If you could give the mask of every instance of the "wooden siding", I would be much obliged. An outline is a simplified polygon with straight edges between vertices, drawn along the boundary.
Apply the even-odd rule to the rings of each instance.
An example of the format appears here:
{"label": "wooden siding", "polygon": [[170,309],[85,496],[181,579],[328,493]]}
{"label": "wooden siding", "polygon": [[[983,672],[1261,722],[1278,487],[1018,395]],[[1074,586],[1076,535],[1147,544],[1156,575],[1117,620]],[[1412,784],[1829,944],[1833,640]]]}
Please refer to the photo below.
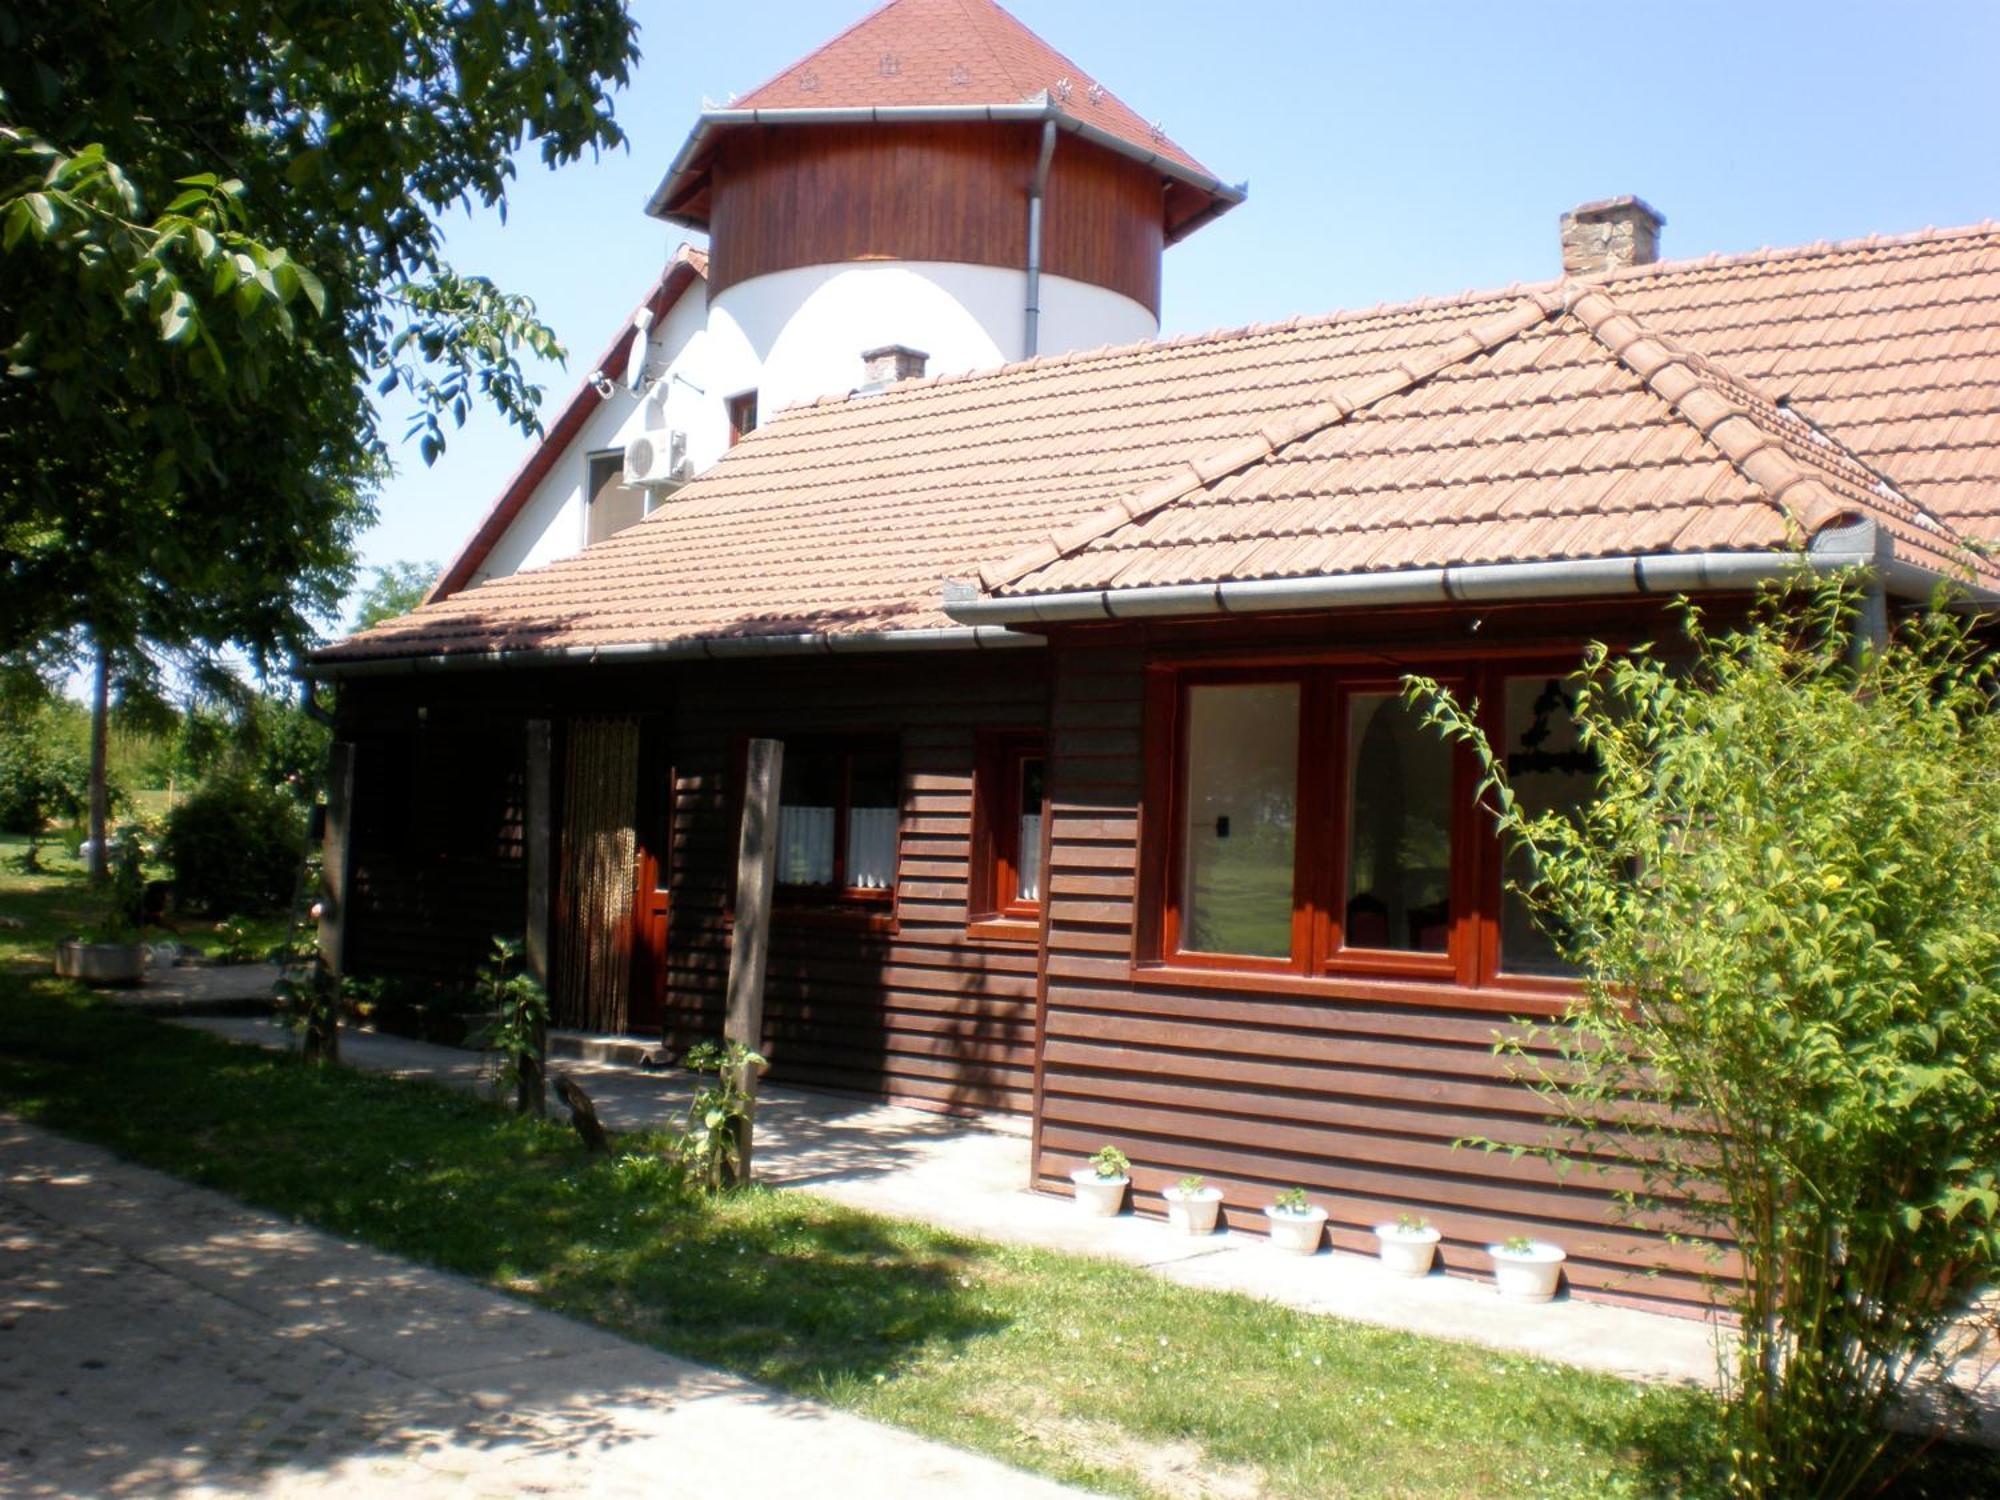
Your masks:
{"label": "wooden siding", "polygon": [[[734,134],[722,145],[714,169],[710,296],[752,277],[798,267],[883,259],[955,262],[1025,269],[1028,193],[1040,144],[1037,125],[932,125],[751,129]],[[1053,156],[1044,213],[1044,267],[1049,273],[1118,291],[1158,314],[1164,234],[1161,178],[1141,165],[1071,136],[1063,136]]]}
{"label": "wooden siding", "polygon": [[892,920],[782,908],[774,916],[766,995],[766,1047],[775,1080],[874,1094],[959,1112],[1026,1112],[1030,1099],[1037,951],[1032,943],[972,937],[967,932],[968,861],[976,732],[983,728],[1034,728],[1045,722],[1047,698],[1044,653],[1029,651],[939,659],[852,660],[691,671],[678,694],[673,734],[677,779],[666,1036],[674,1048],[720,1031],[735,843],[731,782],[745,737],[895,731],[901,747],[903,790],[898,892]]}
{"label": "wooden siding", "polygon": [[1330,1213],[1330,1239],[1341,1249],[1372,1253],[1371,1226],[1404,1211],[1428,1215],[1446,1235],[1441,1254],[1449,1271],[1486,1275],[1485,1243],[1517,1234],[1541,1234],[1566,1246],[1572,1284],[1621,1299],[1686,1306],[1702,1300],[1700,1255],[1614,1221],[1614,1194],[1629,1178],[1456,1144],[1470,1137],[1536,1147],[1550,1136],[1535,1098],[1493,1051],[1494,1039],[1513,1024],[1504,1015],[1452,1006],[1435,986],[1411,987],[1409,1001],[1383,1001],[1383,984],[1344,986],[1335,978],[1294,994],[1209,972],[1187,982],[1156,970],[1134,977],[1146,755],[1166,752],[1143,743],[1146,650],[1140,644],[1057,647],[1051,709],[1048,945],[1037,1088],[1035,1173],[1040,1186],[1067,1192],[1066,1173],[1108,1140],[1131,1155],[1139,1211],[1159,1212],[1159,1191],[1190,1171],[1223,1188],[1230,1226],[1262,1232],[1262,1209],[1280,1189],[1303,1184]]}

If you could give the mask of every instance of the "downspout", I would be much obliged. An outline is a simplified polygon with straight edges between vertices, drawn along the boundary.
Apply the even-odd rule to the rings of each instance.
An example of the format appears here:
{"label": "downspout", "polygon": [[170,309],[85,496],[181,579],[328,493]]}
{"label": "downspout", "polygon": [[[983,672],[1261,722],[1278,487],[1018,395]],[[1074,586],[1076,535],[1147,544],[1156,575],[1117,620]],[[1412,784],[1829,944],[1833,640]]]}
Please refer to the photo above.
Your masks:
{"label": "downspout", "polygon": [[1033,358],[1038,354],[1044,201],[1046,185],[1057,137],[1057,120],[1052,112],[1044,120],[1039,156],[1029,191],[1028,241],[1027,248],[1024,358]]}

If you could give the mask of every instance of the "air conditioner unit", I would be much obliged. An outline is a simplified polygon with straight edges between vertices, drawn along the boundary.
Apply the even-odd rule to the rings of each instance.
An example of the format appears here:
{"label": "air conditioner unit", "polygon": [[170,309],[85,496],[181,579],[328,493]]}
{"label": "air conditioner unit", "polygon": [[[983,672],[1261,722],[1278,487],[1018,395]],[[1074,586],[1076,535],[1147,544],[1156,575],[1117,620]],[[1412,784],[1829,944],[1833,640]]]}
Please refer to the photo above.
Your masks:
{"label": "air conditioner unit", "polygon": [[651,488],[677,488],[691,477],[691,467],[686,452],[686,434],[681,431],[656,430],[643,433],[629,442],[624,451],[623,482],[628,486]]}

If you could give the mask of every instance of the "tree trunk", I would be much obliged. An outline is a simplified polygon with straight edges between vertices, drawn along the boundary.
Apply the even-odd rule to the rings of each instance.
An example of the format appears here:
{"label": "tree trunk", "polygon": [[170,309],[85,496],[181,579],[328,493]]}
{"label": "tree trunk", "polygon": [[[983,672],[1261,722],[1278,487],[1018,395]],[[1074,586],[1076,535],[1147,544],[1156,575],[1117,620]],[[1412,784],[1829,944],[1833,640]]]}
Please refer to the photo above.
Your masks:
{"label": "tree trunk", "polygon": [[110,657],[108,649],[100,640],[97,644],[92,703],[90,782],[89,789],[87,874],[92,885],[102,885],[108,870],[106,843],[109,807],[107,770]]}

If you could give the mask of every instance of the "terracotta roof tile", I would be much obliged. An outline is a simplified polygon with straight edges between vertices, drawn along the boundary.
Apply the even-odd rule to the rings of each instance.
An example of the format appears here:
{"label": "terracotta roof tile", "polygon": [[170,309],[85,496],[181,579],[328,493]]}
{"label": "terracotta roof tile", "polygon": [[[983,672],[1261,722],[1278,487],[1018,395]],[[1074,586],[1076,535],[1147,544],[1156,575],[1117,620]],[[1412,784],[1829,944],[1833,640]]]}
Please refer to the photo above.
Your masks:
{"label": "terracotta roof tile", "polygon": [[1964,566],[1960,532],[2000,538],[2000,228],[1982,228],[1658,267],[1054,358],[781,413],[646,521],[570,560],[479,586],[327,650],[326,658],[943,626],[941,580],[982,573],[1001,592],[1038,592],[1470,562],[1783,546],[1836,515],[1873,515],[1901,555],[1936,571]]}

